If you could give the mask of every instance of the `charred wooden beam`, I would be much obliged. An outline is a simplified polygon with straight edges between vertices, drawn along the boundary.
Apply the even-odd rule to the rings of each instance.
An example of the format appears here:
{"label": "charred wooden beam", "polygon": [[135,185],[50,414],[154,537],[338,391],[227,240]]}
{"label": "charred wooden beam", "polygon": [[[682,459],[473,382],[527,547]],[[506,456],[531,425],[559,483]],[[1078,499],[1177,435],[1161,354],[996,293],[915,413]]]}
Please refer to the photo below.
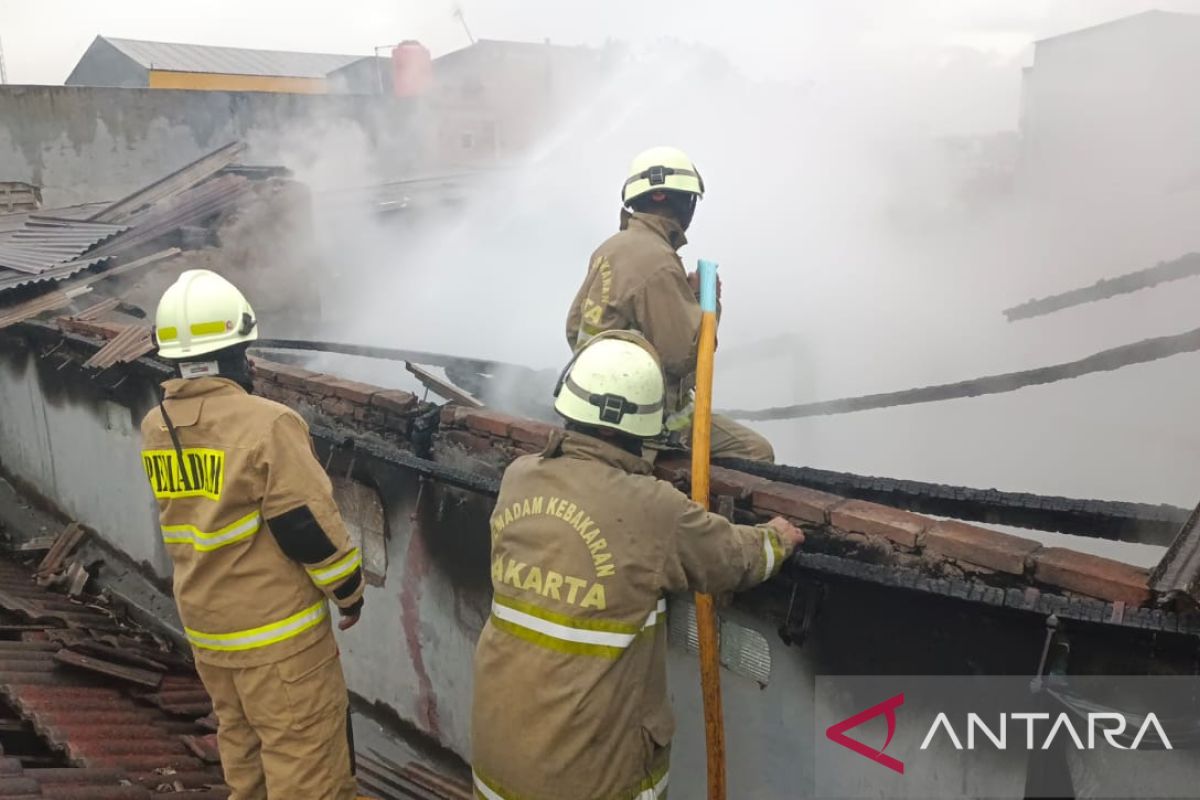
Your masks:
{"label": "charred wooden beam", "polygon": [[1193,606],[1200,605],[1200,506],[1199,504],[1179,530],[1163,558],[1150,574],[1149,586],[1164,604],[1186,599]]}
{"label": "charred wooden beam", "polygon": [[820,490],[845,497],[871,501],[915,512],[964,520],[1124,541],[1164,545],[1170,544],[1188,517],[1188,510],[1172,506],[1048,496],[859,475],[811,468],[769,464],[741,459],[718,459],[716,464],[761,477]]}
{"label": "charred wooden beam", "polygon": [[1111,371],[1176,355],[1200,350],[1200,327],[1180,334],[1152,338],[1104,350],[1077,360],[1033,369],[999,374],[945,384],[824,401],[753,410],[739,409],[721,411],[726,415],[737,419],[757,421],[788,419],[837,414],[1010,392],[1031,386],[1053,383],[1098,372]]}
{"label": "charred wooden beam", "polygon": [[1162,283],[1183,279],[1200,275],[1200,254],[1192,253],[1170,262],[1161,262],[1152,267],[1108,279],[1101,279],[1092,285],[1045,297],[1031,300],[1002,311],[1009,322],[1050,314],[1060,310],[1125,294],[1156,286]]}

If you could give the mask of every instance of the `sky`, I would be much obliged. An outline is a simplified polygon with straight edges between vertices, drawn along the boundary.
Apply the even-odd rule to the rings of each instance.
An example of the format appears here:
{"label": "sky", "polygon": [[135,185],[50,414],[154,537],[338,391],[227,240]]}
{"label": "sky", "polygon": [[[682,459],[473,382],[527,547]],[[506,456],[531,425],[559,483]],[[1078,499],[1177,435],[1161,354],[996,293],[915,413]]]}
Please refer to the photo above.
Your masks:
{"label": "sky", "polygon": [[1152,8],[1200,13],[1200,0],[838,0],[741,0],[737,3],[627,0],[435,0],[205,0],[201,2],[163,2],[159,0],[0,0],[0,32],[10,83],[61,84],[95,35],[219,45],[368,55],[377,47],[412,38],[424,42],[437,55],[470,43],[454,11],[460,8],[474,37],[595,45],[614,39],[637,45],[668,37],[715,46],[748,74],[805,81],[864,71],[903,71],[943,78],[946,104],[967,103],[979,87],[1006,99],[977,114],[954,115],[967,128],[999,127],[1012,118],[1019,85],[1019,65],[1030,61],[1032,41]]}

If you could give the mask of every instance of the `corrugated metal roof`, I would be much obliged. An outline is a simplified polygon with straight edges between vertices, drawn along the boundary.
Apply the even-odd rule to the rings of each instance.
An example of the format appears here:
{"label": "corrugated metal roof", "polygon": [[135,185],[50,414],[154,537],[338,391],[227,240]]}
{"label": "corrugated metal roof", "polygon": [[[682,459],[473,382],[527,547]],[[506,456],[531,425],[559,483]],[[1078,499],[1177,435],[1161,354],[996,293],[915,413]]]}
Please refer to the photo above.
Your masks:
{"label": "corrugated metal roof", "polygon": [[56,266],[77,260],[99,243],[127,229],[127,226],[105,223],[30,215],[20,229],[0,234],[0,269],[38,275]]}
{"label": "corrugated metal roof", "polygon": [[249,75],[324,78],[331,72],[364,57],[360,55],[343,55],[264,50],[171,43],[100,37],[145,68],[171,71]]}
{"label": "corrugated metal roof", "polygon": [[83,366],[98,369],[105,369],[119,363],[129,363],[153,351],[156,346],[153,340],[150,325],[130,325],[111,339],[86,362]]}
{"label": "corrugated metal roof", "polygon": [[52,268],[35,275],[0,268],[0,293],[27,285],[60,280],[70,277],[92,266],[108,260],[108,256],[69,262]]}
{"label": "corrugated metal roof", "polygon": [[110,206],[111,202],[105,201],[36,210],[17,211],[6,213],[0,213],[0,233],[17,230],[23,226],[30,216],[48,216],[60,219],[88,219],[98,212]]}

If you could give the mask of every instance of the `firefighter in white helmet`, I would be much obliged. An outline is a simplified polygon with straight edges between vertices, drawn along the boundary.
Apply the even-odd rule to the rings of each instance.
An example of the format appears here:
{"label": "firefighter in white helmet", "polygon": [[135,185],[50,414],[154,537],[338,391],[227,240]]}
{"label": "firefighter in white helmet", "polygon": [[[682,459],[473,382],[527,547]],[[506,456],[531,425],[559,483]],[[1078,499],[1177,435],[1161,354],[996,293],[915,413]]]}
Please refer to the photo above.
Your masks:
{"label": "firefighter in white helmet", "polygon": [[[690,437],[693,395],[701,313],[698,300],[699,286],[697,275],[686,271],[677,252],[686,242],[685,232],[690,225],[697,203],[704,196],[704,182],[697,168],[683,151],[669,147],[655,147],[642,152],[633,161],[621,193],[623,205],[619,232],[607,239],[592,255],[588,272],[571,306],[565,330],[570,347],[576,348],[604,330],[634,330],[643,334],[660,354],[666,375],[667,433],[673,442],[685,445]],[[774,450],[765,437],[727,417],[713,414],[711,438],[712,457],[737,457],[772,463]]]}
{"label": "firefighter in white helmet", "polygon": [[669,746],[675,729],[666,686],[666,594],[688,590],[719,592],[749,588],[773,576],[804,535],[781,517],[759,526],[737,525],[705,510],[669,484],[652,478],[650,465],[641,455],[644,441],[662,432],[664,389],[662,369],[653,348],[635,333],[616,331],[598,334],[582,346],[559,380],[554,407],[566,419],[565,432],[554,433],[543,453],[519,458],[505,471],[491,524],[493,606],[475,653],[472,756],[476,796],[492,800],[639,800],[664,796],[668,782]]}
{"label": "firefighter in white helmet", "polygon": [[234,800],[352,799],[357,796],[347,738],[348,696],[330,620],[330,600],[341,615],[340,628],[347,629],[360,618],[364,585],[359,550],[352,546],[333,499],[330,481],[317,460],[304,420],[286,406],[252,395],[251,370],[245,350],[257,337],[257,320],[249,303],[236,287],[211,270],[188,270],[166,291],[157,309],[155,335],[159,355],[177,363],[180,377],[164,382],[164,400],[142,420],[143,466],[158,504],[164,547],[174,563],[174,592],[186,636],[219,721],[218,739],[224,774]]}

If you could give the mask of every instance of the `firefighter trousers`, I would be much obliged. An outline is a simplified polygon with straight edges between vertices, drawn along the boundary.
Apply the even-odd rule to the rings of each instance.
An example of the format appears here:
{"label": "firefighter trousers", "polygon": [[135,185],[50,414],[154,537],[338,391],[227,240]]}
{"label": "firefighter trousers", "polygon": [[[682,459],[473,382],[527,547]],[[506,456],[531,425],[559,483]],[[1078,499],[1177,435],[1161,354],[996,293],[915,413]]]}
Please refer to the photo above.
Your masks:
{"label": "firefighter trousers", "polygon": [[[750,428],[720,414],[713,414],[710,435],[711,458],[740,458],[774,464],[775,458],[773,447],[767,439]],[[678,446],[690,448],[691,432],[690,426],[679,433]],[[643,457],[654,464],[659,446],[652,444],[645,448]]]}
{"label": "firefighter trousers", "polygon": [[[711,428],[711,458],[739,458],[769,463],[774,463],[775,457],[773,447],[767,439],[752,429],[723,415],[713,413]],[[686,438],[690,439],[690,429],[686,434]]]}
{"label": "firefighter trousers", "polygon": [[303,651],[276,663],[247,668],[218,667],[197,661],[199,675],[211,697],[218,722],[218,742],[225,779],[232,791],[230,800],[354,800],[358,794],[352,773],[346,727],[348,696],[336,644],[331,635]]}

